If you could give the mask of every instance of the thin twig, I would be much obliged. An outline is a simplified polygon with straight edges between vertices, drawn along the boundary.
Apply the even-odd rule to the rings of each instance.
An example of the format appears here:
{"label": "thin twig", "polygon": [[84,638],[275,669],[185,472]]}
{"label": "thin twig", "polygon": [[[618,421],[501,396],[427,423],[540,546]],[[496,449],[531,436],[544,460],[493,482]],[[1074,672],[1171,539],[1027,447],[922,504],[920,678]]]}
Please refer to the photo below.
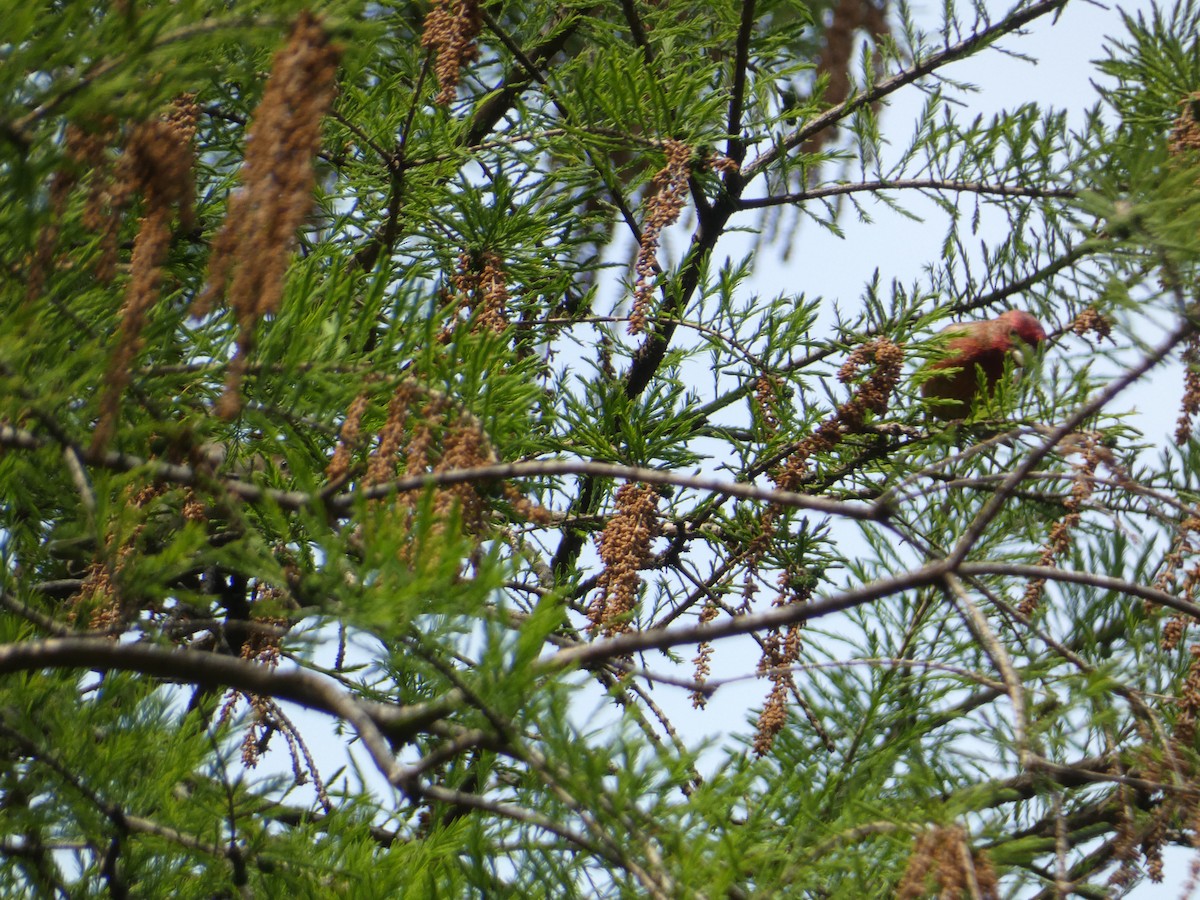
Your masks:
{"label": "thin twig", "polygon": [[[885,511],[879,507],[858,502],[846,502],[711,478],[681,475],[671,471],[591,461],[559,459],[500,464],[449,470],[401,478],[359,491],[347,491],[327,500],[327,508],[345,515],[361,499],[372,499],[439,486],[523,478],[571,475],[620,479],[687,488],[729,497],[770,502],[782,506],[866,521],[880,519]],[[161,462],[112,451],[97,454],[81,451],[82,457],[91,464],[118,471],[131,471],[144,468],[150,478],[194,487],[202,480],[193,467]],[[298,510],[316,505],[321,499],[319,494],[269,489],[233,478],[222,478],[219,482],[228,493],[247,502],[269,501],[284,509]],[[28,432],[8,425],[0,425],[0,446],[32,450],[45,446],[48,442]]]}
{"label": "thin twig", "polygon": [[944,191],[1013,197],[1028,197],[1038,199],[1074,199],[1078,193],[1074,190],[1065,188],[1059,189],[935,179],[895,179],[843,184],[832,184],[787,194],[748,199],[741,202],[741,209],[755,209],[795,203],[801,203],[811,200],[856,193],[911,189]]}

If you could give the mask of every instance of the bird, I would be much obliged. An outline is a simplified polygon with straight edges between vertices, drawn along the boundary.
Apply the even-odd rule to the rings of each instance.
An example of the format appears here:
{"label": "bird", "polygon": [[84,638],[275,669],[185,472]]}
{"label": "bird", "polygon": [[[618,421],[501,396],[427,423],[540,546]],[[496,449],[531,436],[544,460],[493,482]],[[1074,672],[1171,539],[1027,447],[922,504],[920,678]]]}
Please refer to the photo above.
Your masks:
{"label": "bird", "polygon": [[[1014,361],[1018,366],[1027,363],[1031,352],[1046,340],[1046,334],[1040,322],[1030,313],[1019,310],[1009,310],[992,320],[952,324],[942,331],[948,338],[945,344],[945,356],[928,364],[925,369],[930,373],[920,387],[925,399],[936,401],[927,407],[934,416],[947,420],[965,418],[974,408],[981,396],[991,396],[1004,371],[1006,357],[1015,353]],[[980,391],[981,371],[984,390]]]}

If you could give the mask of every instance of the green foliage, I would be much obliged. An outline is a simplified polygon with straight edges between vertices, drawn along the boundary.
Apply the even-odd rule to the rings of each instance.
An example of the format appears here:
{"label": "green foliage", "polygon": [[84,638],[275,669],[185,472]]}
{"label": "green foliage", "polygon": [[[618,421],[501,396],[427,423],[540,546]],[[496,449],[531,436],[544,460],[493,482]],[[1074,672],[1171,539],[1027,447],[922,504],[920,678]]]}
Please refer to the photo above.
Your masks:
{"label": "green foliage", "polygon": [[[1165,844],[1196,842],[1198,664],[1189,647],[1197,597],[1200,364],[1200,9],[1191,0],[1128,14],[1096,62],[1099,102],[1085,110],[1031,102],[985,116],[952,64],[995,46],[1020,57],[1023,31],[1047,27],[1063,2],[1025,2],[1001,17],[947,3],[938,19],[859,2],[472,4],[151,2],[6,4],[0,20],[0,630],[0,892],[11,896],[586,897],[890,896],[974,881],[974,897],[1103,891],[1153,868]],[[1006,356],[960,422],[928,416],[920,367],[951,352],[947,323],[993,317],[1008,307],[1030,310],[1051,334],[1030,367]],[[1178,395],[1168,361],[1183,355],[1185,406],[1176,444],[1133,416],[1135,382]],[[225,265],[269,274],[280,300],[231,295],[212,309],[194,303]],[[923,230],[941,237],[920,275],[894,281],[881,248]],[[337,47],[336,96],[315,97],[314,41]],[[813,269],[808,244],[829,235],[848,249]],[[929,834],[960,842],[924,876]],[[312,113],[321,151],[310,159],[302,128]],[[298,234],[275,234],[278,218],[299,209]],[[191,174],[171,167],[173,140],[186,147]],[[831,271],[857,299],[822,287]]]}

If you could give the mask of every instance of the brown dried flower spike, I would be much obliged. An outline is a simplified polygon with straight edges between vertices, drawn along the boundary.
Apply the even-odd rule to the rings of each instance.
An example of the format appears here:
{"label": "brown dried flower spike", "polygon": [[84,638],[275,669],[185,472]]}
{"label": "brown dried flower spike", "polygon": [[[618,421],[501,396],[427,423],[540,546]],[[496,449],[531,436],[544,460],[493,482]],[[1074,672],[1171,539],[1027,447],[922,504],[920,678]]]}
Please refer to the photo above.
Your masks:
{"label": "brown dried flower spike", "polygon": [[99,256],[94,264],[97,276],[103,282],[111,281],[114,271],[120,217],[112,202],[112,165],[108,154],[109,148],[116,138],[116,122],[106,117],[98,122],[90,122],[88,128],[74,123],[66,126],[63,142],[67,165],[55,172],[50,181],[48,195],[50,219],[40,232],[26,282],[26,296],[30,301],[39,296],[55,263],[60,229],[70,196],[82,176],[91,182],[82,219],[85,228],[101,235]]}
{"label": "brown dried flower spike", "polygon": [[1200,93],[1192,93],[1181,102],[1182,109],[1174,124],[1168,144],[1168,149],[1171,155],[1176,157],[1190,153],[1200,152]]}
{"label": "brown dried flower spike", "polygon": [[468,311],[473,317],[472,330],[489,332],[500,334],[508,327],[508,296],[507,278],[501,257],[490,250],[476,255],[466,252],[460,254],[457,270],[452,281],[458,296],[459,309]]}
{"label": "brown dried flower spike", "polygon": [[348,408],[340,430],[338,443],[334,453],[326,468],[326,478],[330,484],[339,483],[348,477],[352,453],[360,438],[362,418],[367,409],[369,401],[369,394],[364,390],[357,395]]}
{"label": "brown dried flower spike", "polygon": [[690,170],[691,148],[683,142],[668,139],[663,145],[666,153],[666,166],[653,177],[645,204],[646,212],[635,268],[636,276],[633,307],[628,327],[629,334],[639,334],[645,329],[655,278],[658,270],[657,253],[662,231],[677,221],[686,203]]}
{"label": "brown dried flower spike", "polygon": [[1094,306],[1090,306],[1079,313],[1069,326],[1070,331],[1081,337],[1093,332],[1099,340],[1112,340],[1111,334],[1113,325],[1112,321],[1097,310]]}
{"label": "brown dried flower spike", "polygon": [[[1071,494],[1063,503],[1064,515],[1052,526],[1039,558],[1038,565],[1044,567],[1054,567],[1057,561],[1070,547],[1072,534],[1082,519],[1082,506],[1093,494],[1095,472],[1104,455],[1104,449],[1094,435],[1085,441],[1082,460],[1077,464]],[[1017,611],[1028,618],[1035,612],[1044,594],[1046,579],[1040,578],[1029,581]]]}
{"label": "brown dried flower spike", "polygon": [[313,206],[314,161],[321,144],[321,122],[334,96],[336,64],[341,52],[332,45],[314,15],[301,13],[284,47],[276,54],[269,79],[249,130],[241,190],[231,197],[226,218],[213,243],[209,282],[192,306],[195,317],[207,315],[222,296],[226,296],[238,322],[237,354],[231,364],[217,412],[228,419],[240,409],[239,390],[258,321],[278,309],[295,236]]}
{"label": "brown dried flower spike", "polygon": [[629,483],[618,488],[615,498],[617,512],[610,519],[596,541],[599,555],[605,567],[598,580],[598,593],[587,611],[594,631],[601,629],[609,636],[628,631],[628,616],[635,609],[640,578],[638,572],[649,556],[652,542],[659,532],[659,523],[656,511],[658,495],[655,489],[648,485]]}
{"label": "brown dried flower spike", "polygon": [[1177,423],[1175,438],[1176,443],[1182,446],[1186,445],[1192,433],[1193,420],[1200,411],[1200,336],[1193,334],[1188,338],[1182,354],[1182,359],[1185,369],[1184,392],[1181,404],[1181,410]]}
{"label": "brown dried flower spike", "polygon": [[983,900],[996,900],[1000,895],[997,875],[986,852],[971,849],[965,830],[956,825],[946,826],[934,826],[921,834],[914,843],[906,872],[895,895],[902,900],[914,900],[935,895],[928,888],[929,880],[935,883],[937,896],[943,898],[974,897]]}
{"label": "brown dried flower spike", "polygon": [[433,6],[425,19],[421,46],[435,53],[435,67],[439,88],[436,102],[447,106],[455,100],[462,69],[478,57],[476,39],[482,29],[483,17],[478,0],[434,0]]}
{"label": "brown dried flower spike", "polygon": [[[130,264],[130,279],[121,311],[116,344],[105,377],[106,389],[102,399],[99,420],[93,433],[92,450],[97,452],[106,446],[114,430],[121,396],[129,382],[131,365],[142,345],[142,331],[148,315],[160,298],[161,271],[171,243],[171,225],[177,208],[180,222],[186,229],[191,223],[193,186],[191,143],[198,111],[191,96],[177,102],[173,115],[139,124],[131,129],[120,165],[120,182],[116,192],[124,197],[139,193],[144,199],[143,216],[139,221]],[[117,205],[126,205],[123,198]]]}
{"label": "brown dried flower spike", "polygon": [[838,378],[843,383],[851,382],[865,363],[874,363],[873,368],[857,392],[800,444],[774,479],[779,488],[794,491],[803,480],[809,458],[816,454],[831,450],[846,436],[860,431],[868,414],[881,415],[887,411],[891,395],[899,381],[903,362],[903,347],[885,338],[878,338],[854,349],[838,372]]}

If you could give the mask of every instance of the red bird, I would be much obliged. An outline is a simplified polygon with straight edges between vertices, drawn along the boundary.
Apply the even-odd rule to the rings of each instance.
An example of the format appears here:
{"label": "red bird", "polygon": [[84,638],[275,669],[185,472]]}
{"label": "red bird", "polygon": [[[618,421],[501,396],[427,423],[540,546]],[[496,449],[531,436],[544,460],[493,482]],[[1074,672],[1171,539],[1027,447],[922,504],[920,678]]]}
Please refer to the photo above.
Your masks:
{"label": "red bird", "polygon": [[969,414],[979,393],[980,378],[977,370],[982,370],[986,391],[989,396],[1003,374],[1006,355],[1018,350],[1017,365],[1026,362],[1021,352],[1035,348],[1046,339],[1046,334],[1038,320],[1027,312],[1010,310],[992,320],[951,325],[942,332],[951,336],[945,345],[946,356],[928,365],[928,370],[935,372],[921,386],[923,396],[936,402],[929,406],[930,411],[939,418],[948,419],[964,418]]}

